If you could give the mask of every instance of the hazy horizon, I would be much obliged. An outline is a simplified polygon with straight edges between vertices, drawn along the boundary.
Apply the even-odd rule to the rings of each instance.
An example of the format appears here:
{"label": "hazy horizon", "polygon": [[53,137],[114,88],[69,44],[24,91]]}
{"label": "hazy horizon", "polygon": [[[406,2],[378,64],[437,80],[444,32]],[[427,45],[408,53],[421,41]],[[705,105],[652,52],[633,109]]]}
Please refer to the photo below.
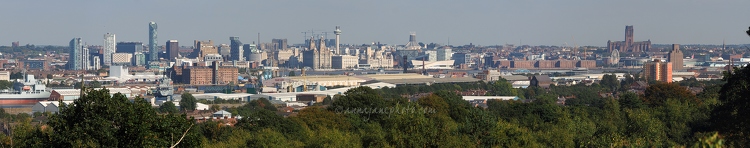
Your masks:
{"label": "hazy horizon", "polygon": [[634,25],[634,36],[636,41],[650,40],[655,44],[721,44],[724,39],[727,44],[749,44],[750,39],[744,32],[750,25],[750,21],[746,16],[750,11],[746,6],[750,5],[750,1],[733,0],[729,1],[679,1],[675,0],[659,1],[636,0],[632,1],[599,1],[587,0],[565,1],[449,1],[445,0],[425,1],[337,1],[331,0],[309,1],[178,1],[174,0],[156,1],[54,1],[45,0],[41,1],[8,1],[0,12],[6,20],[0,23],[3,34],[0,38],[0,45],[8,46],[14,40],[24,44],[49,45],[67,45],[72,38],[81,37],[88,45],[102,45],[104,33],[116,33],[118,42],[133,41],[148,42],[148,22],[153,21],[158,24],[158,43],[163,46],[167,40],[177,39],[181,46],[191,46],[194,40],[213,40],[217,44],[229,44],[229,36],[239,36],[243,43],[257,42],[259,32],[261,42],[269,42],[273,38],[287,38],[290,45],[303,42],[303,32],[311,30],[328,32],[328,38],[334,38],[333,31],[335,26],[342,26],[341,44],[363,44],[377,41],[387,44],[406,44],[410,32],[416,32],[418,42],[443,44],[462,45],[472,43],[478,45],[489,45],[516,44],[561,46],[566,43],[570,46],[605,46],[607,40],[620,41],[624,38],[625,25]]}

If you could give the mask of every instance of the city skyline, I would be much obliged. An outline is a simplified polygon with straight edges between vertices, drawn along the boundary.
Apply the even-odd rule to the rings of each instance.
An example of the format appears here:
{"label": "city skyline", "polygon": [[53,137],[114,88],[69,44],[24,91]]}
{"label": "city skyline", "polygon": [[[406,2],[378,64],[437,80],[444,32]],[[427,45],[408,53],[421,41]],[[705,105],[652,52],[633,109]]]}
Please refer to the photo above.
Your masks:
{"label": "city skyline", "polygon": [[[341,44],[363,44],[373,42],[401,45],[408,43],[408,34],[415,30],[420,42],[459,45],[472,43],[476,45],[500,45],[504,44],[553,45],[606,46],[606,40],[623,41],[622,26],[634,25],[636,41],[652,40],[654,44],[720,44],[725,40],[727,44],[749,44],[743,31],[750,25],[750,20],[743,20],[743,14],[750,14],[750,9],[743,9],[750,1],[638,1],[614,2],[586,1],[543,2],[507,2],[485,1],[458,2],[448,1],[412,1],[342,2],[338,1],[262,2],[230,1],[213,2],[198,1],[194,2],[154,1],[145,6],[140,2],[43,1],[44,5],[33,5],[41,2],[12,1],[5,3],[12,7],[0,10],[0,14],[13,14],[13,21],[3,21],[0,26],[6,36],[0,36],[1,46],[18,40],[23,44],[50,45],[66,45],[70,38],[81,38],[89,45],[100,45],[101,35],[107,33],[117,34],[117,41],[135,41],[147,43],[149,39],[145,24],[152,21],[159,24],[159,38],[166,40],[190,41],[197,40],[214,40],[218,44],[230,44],[228,37],[235,36],[243,38],[246,43],[258,42],[258,32],[261,42],[270,42],[272,38],[288,39],[290,45],[302,43],[311,35],[301,33],[314,29],[316,33],[328,32],[327,40],[334,38],[334,26],[341,26]],[[84,9],[69,9],[75,6],[84,6]],[[162,8],[174,6],[175,10]],[[251,5],[253,9],[245,8]]]}

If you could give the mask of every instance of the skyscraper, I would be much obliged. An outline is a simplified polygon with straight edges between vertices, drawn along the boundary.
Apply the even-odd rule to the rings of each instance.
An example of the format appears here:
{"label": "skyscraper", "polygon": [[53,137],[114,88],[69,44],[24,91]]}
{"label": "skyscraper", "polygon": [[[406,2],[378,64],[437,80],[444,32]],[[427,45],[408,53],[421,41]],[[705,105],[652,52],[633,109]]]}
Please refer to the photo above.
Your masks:
{"label": "skyscraper", "polygon": [[69,56],[67,65],[69,70],[81,70],[85,67],[83,67],[84,63],[83,63],[85,58],[86,59],[85,55],[88,55],[88,51],[84,53],[84,46],[82,42],[81,38],[74,38],[70,41],[69,46]]}
{"label": "skyscraper", "polygon": [[158,61],[158,52],[159,50],[157,46],[157,24],[153,21],[149,23],[149,59],[147,63],[149,63],[152,61]]}
{"label": "skyscraper", "polygon": [[171,61],[173,60],[177,57],[178,57],[179,48],[179,44],[177,40],[168,40],[166,44],[166,50],[167,48],[165,59],[169,60],[167,61]]}
{"label": "skyscraper", "polygon": [[648,62],[644,64],[643,69],[644,67],[644,78],[647,80],[652,80],[670,83],[672,82],[672,63],[670,62],[661,62],[661,61],[657,59],[652,62]]}
{"label": "skyscraper", "polygon": [[112,62],[110,61],[112,60],[111,55],[116,52],[116,38],[115,34],[110,33],[106,33],[104,36],[103,58],[104,59],[100,59],[103,61],[103,65],[110,66],[111,66]]}
{"label": "skyscraper", "polygon": [[672,47],[673,49],[669,52],[668,61],[672,63],[673,64],[672,68],[674,69],[672,70],[681,70],[683,67],[683,58],[684,56],[680,49],[679,44],[673,44]]}
{"label": "skyscraper", "polygon": [[240,42],[239,37],[230,37],[230,48],[231,60],[236,61],[243,61],[245,60],[244,55],[243,45],[241,41]]}

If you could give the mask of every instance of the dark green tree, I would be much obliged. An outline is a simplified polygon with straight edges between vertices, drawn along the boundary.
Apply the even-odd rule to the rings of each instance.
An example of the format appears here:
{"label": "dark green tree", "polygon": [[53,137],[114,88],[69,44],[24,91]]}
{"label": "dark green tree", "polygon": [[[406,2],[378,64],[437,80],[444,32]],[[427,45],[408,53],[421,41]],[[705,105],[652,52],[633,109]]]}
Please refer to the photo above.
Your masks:
{"label": "dark green tree", "polygon": [[501,78],[500,80],[496,81],[490,83],[490,90],[488,91],[488,95],[495,96],[517,96],[518,94],[516,90],[516,89],[513,88],[511,84],[507,82],[507,80]]}
{"label": "dark green tree", "polygon": [[296,76],[296,75],[295,71],[290,71],[288,74],[288,76]]}
{"label": "dark green tree", "polygon": [[323,105],[331,105],[333,101],[332,100],[331,96],[330,95],[325,98],[324,99],[322,102]]}
{"label": "dark green tree", "polygon": [[96,88],[101,88],[102,86],[101,82],[95,80],[89,83],[89,87]]}
{"label": "dark green tree", "polygon": [[263,109],[271,111],[277,111],[277,109],[268,99],[264,98],[259,98],[259,99],[251,101],[242,107],[244,107],[250,109]]}
{"label": "dark green tree", "polygon": [[638,96],[637,94],[631,92],[628,92],[621,94],[618,100],[619,104],[624,108],[631,108],[629,109],[638,108],[643,108],[645,104],[643,102]]}
{"label": "dark green tree", "polygon": [[159,107],[159,112],[164,113],[177,113],[178,111],[178,109],[173,102],[169,101],[165,102]]}
{"label": "dark green tree", "polygon": [[197,101],[193,95],[189,93],[186,92],[181,95],[181,99],[179,103],[180,107],[180,110],[187,111],[191,111],[196,109],[196,105]]}
{"label": "dark green tree", "polygon": [[20,72],[14,72],[16,73],[11,73],[10,78],[11,79],[22,79],[24,78],[24,74]]}
{"label": "dark green tree", "polygon": [[645,90],[643,99],[645,103],[653,107],[656,106],[663,106],[667,99],[674,98],[672,99],[677,99],[681,101],[685,101],[693,103],[698,103],[699,101],[695,95],[691,92],[687,90],[687,88],[680,86],[675,83],[660,83],[662,82],[651,85]]}
{"label": "dark green tree", "polygon": [[218,105],[215,104],[210,106],[210,110],[215,112],[216,111],[222,110],[220,109],[222,108]]}
{"label": "dark green tree", "polygon": [[189,130],[194,121],[188,118],[184,115],[157,115],[155,111],[148,102],[140,98],[136,98],[134,102],[130,102],[123,94],[118,93],[110,97],[109,90],[105,89],[97,90],[93,90],[89,89],[82,97],[76,100],[70,105],[61,105],[61,111],[57,114],[52,116],[48,124],[51,128],[50,143],[44,144],[65,147],[168,147],[178,143],[178,139],[182,139],[177,146],[184,147],[195,147],[200,145],[200,140],[197,140],[197,134],[189,134],[194,132]]}
{"label": "dark green tree", "polygon": [[616,75],[612,74],[605,74],[602,78],[600,82],[601,86],[608,89],[612,91],[616,91],[618,86],[620,86],[620,82],[616,77]]}
{"label": "dark green tree", "polygon": [[8,89],[12,87],[12,83],[6,80],[0,80],[0,90],[4,89]]}
{"label": "dark green tree", "polygon": [[727,81],[721,88],[719,98],[721,104],[715,107],[710,120],[712,123],[713,129],[718,131],[720,135],[726,136],[727,144],[741,147],[744,146],[750,145],[750,126],[746,125],[750,122],[750,118],[747,117],[750,113],[750,66],[745,66],[747,67],[736,68],[730,73],[725,73],[723,80]]}
{"label": "dark green tree", "polygon": [[244,129],[255,132],[260,131],[266,128],[281,132],[286,138],[296,140],[303,140],[307,138],[305,131],[302,126],[294,122],[287,118],[277,115],[272,111],[261,109],[250,111],[250,114],[244,116],[245,118],[240,119],[235,126]]}

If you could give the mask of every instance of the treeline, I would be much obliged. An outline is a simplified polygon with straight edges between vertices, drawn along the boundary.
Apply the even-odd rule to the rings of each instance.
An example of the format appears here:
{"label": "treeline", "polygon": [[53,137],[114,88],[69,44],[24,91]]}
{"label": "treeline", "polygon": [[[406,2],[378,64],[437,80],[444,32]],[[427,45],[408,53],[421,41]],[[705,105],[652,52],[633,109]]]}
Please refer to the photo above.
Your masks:
{"label": "treeline", "polygon": [[27,55],[27,57],[41,57],[39,54],[45,55],[47,51],[48,52],[65,53],[69,50],[69,46],[39,46],[29,44],[25,45],[16,47],[6,46],[0,46],[0,52],[5,53],[17,53]]}
{"label": "treeline", "polygon": [[[91,90],[83,97],[75,101],[73,106],[65,106],[60,114],[50,116],[49,122],[38,125],[22,122],[15,125],[11,136],[0,136],[3,145],[21,147],[166,147],[174,145],[178,147],[630,147],[715,146],[719,145],[738,146],[750,145],[748,122],[747,116],[750,111],[750,89],[750,68],[741,68],[726,76],[724,82],[715,82],[704,83],[706,89],[696,95],[677,83],[659,83],[650,85],[641,95],[619,88],[628,84],[607,82],[603,85],[554,86],[548,89],[532,87],[524,89],[514,89],[506,81],[430,85],[375,89],[359,87],[333,97],[332,102],[327,107],[319,106],[308,107],[289,117],[282,116],[268,100],[262,99],[252,101],[240,107],[227,109],[232,113],[243,117],[235,122],[199,122],[178,113],[158,113],[140,98],[132,103],[119,94],[109,97],[107,90]],[[527,100],[511,101],[489,100],[487,108],[473,107],[454,90],[487,89],[489,95],[521,95]],[[411,101],[399,95],[430,91],[433,94]],[[557,102],[559,96],[575,96],[566,100],[564,106]],[[615,95],[602,97],[598,93],[611,93]]]}

